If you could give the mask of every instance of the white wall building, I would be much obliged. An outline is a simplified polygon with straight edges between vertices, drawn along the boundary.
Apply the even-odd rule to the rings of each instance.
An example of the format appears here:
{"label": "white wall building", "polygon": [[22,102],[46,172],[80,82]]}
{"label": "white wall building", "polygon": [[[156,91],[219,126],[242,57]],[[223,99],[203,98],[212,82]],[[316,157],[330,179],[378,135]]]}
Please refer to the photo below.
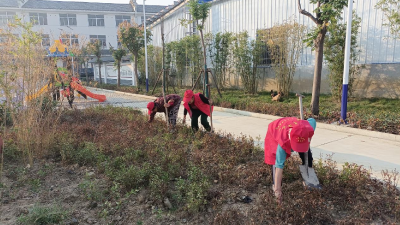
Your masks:
{"label": "white wall building", "polygon": [[[361,26],[359,31],[358,46],[360,52],[358,63],[364,65],[360,77],[356,78],[355,94],[364,97],[383,96],[395,98],[400,98],[400,76],[398,72],[400,68],[400,40],[396,40],[385,25],[383,12],[375,7],[379,0],[355,0],[353,8],[361,19]],[[258,29],[267,29],[288,19],[295,18],[297,22],[310,28],[315,26],[311,19],[298,13],[298,0],[214,0],[205,26],[205,33],[231,32],[238,33],[245,31],[254,39]],[[180,40],[186,36],[196,34],[197,30],[194,26],[184,27],[180,24],[180,19],[191,19],[187,5],[188,0],[181,0],[173,6],[167,8],[159,14],[149,19],[153,22],[148,24],[153,34],[153,45],[161,47],[161,27],[164,26],[165,42]],[[310,48],[304,47],[299,63],[292,91],[311,92],[314,61],[314,53]],[[263,80],[260,87],[267,90],[275,89],[273,73],[268,73],[268,65],[264,65],[260,75]],[[322,81],[321,92],[329,93],[329,83],[326,79],[327,70],[325,66],[323,72],[325,76]],[[306,0],[301,0],[301,7],[309,12],[313,13],[315,5]],[[347,8],[344,9],[343,18],[347,18]]]}
{"label": "white wall building", "polygon": [[[137,4],[136,0],[127,0],[127,4],[99,3],[58,1],[46,0],[0,0],[0,26],[4,26],[8,22],[13,20],[16,15],[21,18],[26,22],[32,22],[34,25],[34,30],[43,33],[43,39],[42,43],[44,47],[49,47],[53,44],[55,40],[61,39],[64,44],[84,44],[96,39],[102,42],[104,50],[108,49],[111,44],[115,49],[118,45],[118,25],[124,21],[134,21],[138,24],[142,24],[143,20],[143,5]],[[167,6],[153,5],[146,5],[146,18],[154,15]],[[124,79],[129,79],[135,81],[131,73],[130,77],[124,75]],[[95,66],[95,78],[98,78],[98,67]],[[114,82],[113,74],[110,74],[110,82]],[[105,55],[109,55],[109,51],[104,51]],[[105,69],[106,71],[113,72]]]}

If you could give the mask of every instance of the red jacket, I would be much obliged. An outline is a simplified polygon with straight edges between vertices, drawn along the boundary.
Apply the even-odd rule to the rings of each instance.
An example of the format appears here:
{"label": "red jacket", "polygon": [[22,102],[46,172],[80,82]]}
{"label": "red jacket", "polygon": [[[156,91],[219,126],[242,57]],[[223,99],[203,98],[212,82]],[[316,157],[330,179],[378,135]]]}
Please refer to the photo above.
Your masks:
{"label": "red jacket", "polygon": [[284,149],[287,155],[286,158],[289,158],[291,154],[291,146],[289,136],[289,129],[299,124],[297,123],[300,119],[293,117],[287,117],[276,120],[269,124],[267,133],[265,138],[264,147],[265,159],[265,163],[271,165],[275,165],[276,157],[276,153],[278,144]]}
{"label": "red jacket", "polygon": [[[195,109],[197,108],[198,109],[207,115],[210,116],[210,105],[203,102],[199,96],[200,93],[196,93],[198,94],[194,94],[194,103],[191,104],[192,108]],[[186,101],[184,104],[185,109],[189,112],[190,117],[192,117],[192,112],[188,103]],[[213,111],[213,106],[212,109]]]}

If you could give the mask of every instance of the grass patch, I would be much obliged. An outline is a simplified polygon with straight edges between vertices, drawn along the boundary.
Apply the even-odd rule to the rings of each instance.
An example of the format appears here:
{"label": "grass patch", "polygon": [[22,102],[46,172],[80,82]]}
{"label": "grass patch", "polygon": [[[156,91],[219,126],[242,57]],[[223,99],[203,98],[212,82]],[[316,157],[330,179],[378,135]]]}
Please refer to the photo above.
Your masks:
{"label": "grass patch", "polygon": [[61,207],[57,205],[46,206],[36,205],[29,210],[29,213],[18,218],[18,222],[19,224],[28,225],[39,225],[56,224],[60,224],[64,221],[65,221],[69,214],[66,210]]}

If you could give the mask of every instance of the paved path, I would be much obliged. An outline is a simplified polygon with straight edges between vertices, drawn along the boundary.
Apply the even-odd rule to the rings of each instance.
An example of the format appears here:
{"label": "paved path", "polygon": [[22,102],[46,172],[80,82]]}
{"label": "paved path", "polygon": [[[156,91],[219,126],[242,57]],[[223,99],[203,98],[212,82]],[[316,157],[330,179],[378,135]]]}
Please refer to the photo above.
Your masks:
{"label": "paved path", "polygon": [[[338,164],[339,169],[346,162],[355,163],[363,166],[368,169],[370,168],[375,177],[381,178],[381,171],[386,169],[390,171],[400,171],[400,135],[394,135],[343,127],[332,125],[317,123],[317,128],[311,144],[314,158],[326,158],[329,154]],[[216,107],[213,116],[213,123],[216,131],[227,132],[236,135],[244,134],[252,137],[256,142],[255,144],[263,146],[263,141],[267,130],[268,124],[278,117]],[[110,104],[118,106],[130,107],[134,107],[146,112],[146,106],[148,102],[156,98],[147,96],[129,94],[92,88],[88,89],[94,93],[107,95],[107,101],[101,104]],[[76,104],[78,108],[90,104],[99,104],[94,100],[78,100]],[[180,106],[179,118],[183,118],[183,106]],[[188,118],[186,123],[190,124],[190,119]],[[164,114],[158,114],[163,118]]]}

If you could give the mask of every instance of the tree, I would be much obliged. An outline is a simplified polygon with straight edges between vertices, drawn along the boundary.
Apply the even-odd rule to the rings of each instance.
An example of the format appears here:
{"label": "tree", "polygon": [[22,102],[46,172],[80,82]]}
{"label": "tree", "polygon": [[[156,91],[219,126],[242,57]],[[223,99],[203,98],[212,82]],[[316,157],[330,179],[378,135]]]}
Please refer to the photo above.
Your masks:
{"label": "tree", "polygon": [[388,21],[387,25],[396,38],[400,38],[400,0],[380,0],[375,7],[382,10],[385,16]]}
{"label": "tree", "polygon": [[85,67],[86,82],[89,82],[87,67],[88,69],[88,63],[90,59],[89,55],[90,55],[88,48],[88,46],[82,45],[81,48],[80,54],[78,55],[78,59],[81,66],[83,64]]}
{"label": "tree", "polygon": [[208,83],[207,62],[206,49],[203,32],[205,20],[206,20],[209,14],[209,10],[211,7],[211,3],[201,3],[200,4],[198,0],[190,0],[188,4],[190,14],[192,15],[192,20],[181,20],[181,21],[184,25],[188,25],[190,23],[196,22],[197,28],[199,30],[201,38],[202,47],[203,47],[204,71],[205,76],[204,77],[204,89],[203,91],[208,98],[208,91],[206,86]]}
{"label": "tree", "polygon": [[[338,18],[331,21],[333,22],[329,26],[327,35],[325,43],[325,50],[326,48],[325,57],[329,70],[329,78],[331,91],[333,98],[339,101],[341,100],[343,83],[344,60],[346,35],[346,30],[347,24],[343,22],[341,17]],[[360,26],[361,20],[354,11],[353,13],[353,17],[351,38],[350,57],[350,67],[349,77],[348,90],[351,95],[352,91],[352,86],[354,78],[354,73],[358,72],[358,66],[354,65],[359,53],[356,49],[357,47],[357,43],[358,31]]]}
{"label": "tree", "polygon": [[223,88],[226,83],[226,76],[230,71],[230,61],[232,42],[232,33],[227,32],[225,33],[218,33],[214,35],[211,33],[207,35],[209,40],[209,53],[215,74],[216,79],[219,87]]}
{"label": "tree", "polygon": [[249,36],[247,32],[243,32],[236,35],[233,39],[233,48],[234,62],[236,73],[240,75],[242,84],[244,85],[244,90],[251,94],[256,94],[257,90],[257,67],[260,62],[261,58],[261,49],[262,43],[258,40],[249,41]]}
{"label": "tree", "polygon": [[315,60],[314,75],[312,95],[311,106],[311,110],[314,115],[319,115],[319,103],[321,80],[321,76],[323,60],[324,44],[325,37],[327,32],[327,28],[330,23],[332,19],[337,18],[337,16],[341,14],[344,7],[347,6],[347,0],[310,0],[310,3],[317,4],[314,11],[315,16],[309,12],[301,8],[301,4],[300,0],[298,0],[298,12],[310,18],[316,25],[312,32],[308,34],[308,38],[304,41],[308,44],[307,45],[312,47],[315,52]]}
{"label": "tree", "polygon": [[266,30],[261,30],[258,32],[258,36],[265,44],[271,60],[272,69],[274,69],[276,78],[278,91],[282,91],[287,98],[289,97],[289,93],[292,83],[298,61],[302,48],[302,41],[305,35],[306,27],[294,21],[284,21],[283,23]]}
{"label": "tree", "polygon": [[101,50],[102,48],[102,43],[98,40],[94,40],[88,44],[88,49],[90,53],[96,56],[96,61],[99,66],[99,83],[102,84],[101,70],[102,62],[101,58],[102,56]]}
{"label": "tree", "polygon": [[[144,29],[142,26],[140,27],[135,23],[134,22],[130,23],[126,21],[122,22],[119,26],[118,36],[123,46],[133,55],[134,59],[134,67],[135,75],[137,83],[137,88],[139,91],[140,87],[140,83],[138,73],[138,66],[139,52],[145,45],[144,33]],[[150,31],[146,31],[147,38],[146,36],[147,42],[151,42],[151,37],[152,35]]]}
{"label": "tree", "polygon": [[114,59],[114,65],[117,69],[118,73],[117,82],[117,87],[120,87],[120,72],[122,59],[127,53],[125,49],[119,48],[116,51],[111,45],[110,47],[110,51]]}

